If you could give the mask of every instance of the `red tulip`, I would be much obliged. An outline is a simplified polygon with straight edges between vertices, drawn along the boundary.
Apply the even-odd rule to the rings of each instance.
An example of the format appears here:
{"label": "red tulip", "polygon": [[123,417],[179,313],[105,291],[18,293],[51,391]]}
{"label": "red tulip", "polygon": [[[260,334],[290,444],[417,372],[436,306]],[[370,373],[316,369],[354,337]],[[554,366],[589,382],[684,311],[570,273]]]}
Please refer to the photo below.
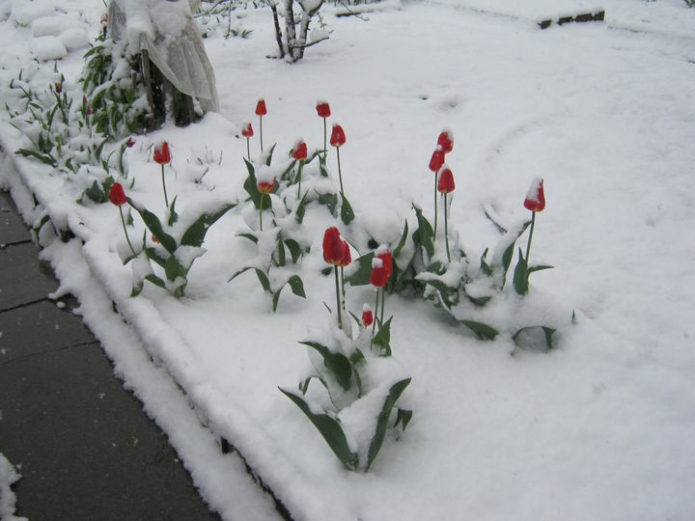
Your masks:
{"label": "red tulip", "polygon": [[342,248],[341,246],[342,251],[340,259],[340,263],[339,265],[343,267],[348,266],[351,262],[351,254],[349,245],[346,241],[342,241]]}
{"label": "red tulip", "polygon": [[451,152],[453,148],[453,144],[454,140],[452,131],[447,130],[443,130],[440,134],[438,138],[437,144],[442,147],[442,149],[445,154]]}
{"label": "red tulip", "polygon": [[254,134],[251,122],[247,122],[242,126],[241,133],[243,137],[252,137]]}
{"label": "red tulip", "polygon": [[267,110],[266,106],[265,101],[264,99],[259,99],[256,106],[255,113],[256,115],[261,116],[265,115],[267,114]]}
{"label": "red tulip", "polygon": [[330,144],[335,147],[339,147],[345,144],[346,140],[345,134],[343,128],[337,124],[333,124],[332,131],[330,139]]}
{"label": "red tulip", "polygon": [[432,155],[430,161],[429,165],[429,169],[434,172],[438,172],[444,163],[445,156],[442,146],[438,145]]}
{"label": "red tulip", "polygon": [[111,187],[109,191],[109,199],[114,205],[119,206],[127,202],[126,196],[123,188],[120,183],[116,182]]}
{"label": "red tulip", "polygon": [[153,156],[154,161],[161,165],[168,164],[171,160],[171,158],[167,141],[163,141],[155,146]]}
{"label": "red tulip", "polygon": [[455,189],[454,177],[450,169],[445,165],[444,165],[439,173],[438,190],[440,193],[447,194],[453,192]]}
{"label": "red tulip", "polygon": [[55,85],[55,89],[58,94],[59,94],[62,92],[63,84],[62,82],[56,82]]}
{"label": "red tulip", "polygon": [[340,260],[343,253],[342,248],[342,242],[339,231],[336,227],[331,227],[325,230],[323,241],[323,253],[324,259],[328,264],[339,265]]}
{"label": "red tulip", "polygon": [[319,101],[316,106],[316,110],[319,116],[319,117],[326,118],[331,116],[331,112],[330,107],[328,103],[324,101]]}
{"label": "red tulip", "polygon": [[388,277],[393,273],[393,267],[392,254],[386,247],[382,245],[377,249],[375,254],[377,258],[381,260],[384,268]]}
{"label": "red tulip", "polygon": [[307,155],[307,145],[303,140],[299,140],[294,146],[292,152],[292,157],[297,160],[302,160],[306,159]]}
{"label": "red tulip", "polygon": [[524,207],[534,212],[541,211],[545,208],[545,201],[543,183],[543,179],[534,178],[524,201]]}
{"label": "red tulip", "polygon": [[372,261],[372,270],[370,276],[370,283],[374,286],[378,288],[385,286],[388,278],[388,274],[382,260],[376,257]]}
{"label": "red tulip", "polygon": [[135,145],[135,140],[131,137],[129,137],[124,143],[126,147],[131,148]]}
{"label": "red tulip", "polygon": [[365,327],[369,326],[373,323],[374,319],[372,310],[369,306],[365,305],[363,308],[362,317],[362,322]]}
{"label": "red tulip", "polygon": [[272,180],[273,181],[263,180],[259,180],[257,184],[257,187],[258,191],[264,194],[268,194],[271,193],[274,187],[276,180],[274,176]]}

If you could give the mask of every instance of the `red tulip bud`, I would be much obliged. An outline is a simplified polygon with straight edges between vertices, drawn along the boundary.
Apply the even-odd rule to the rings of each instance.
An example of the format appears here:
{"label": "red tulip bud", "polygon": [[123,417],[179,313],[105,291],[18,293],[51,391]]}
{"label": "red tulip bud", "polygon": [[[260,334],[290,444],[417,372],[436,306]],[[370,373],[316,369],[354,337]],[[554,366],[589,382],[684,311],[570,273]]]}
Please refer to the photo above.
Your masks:
{"label": "red tulip bud", "polygon": [[259,99],[256,106],[255,113],[256,115],[261,116],[266,115],[267,111],[266,104],[264,99]]}
{"label": "red tulip bud", "polygon": [[362,322],[365,327],[366,327],[370,326],[373,322],[374,318],[372,309],[367,305],[365,304],[363,308],[362,317]]}
{"label": "red tulip bud", "polygon": [[110,187],[109,194],[109,200],[115,205],[119,206],[126,203],[127,201],[122,185],[117,182]]}
{"label": "red tulip bud", "polygon": [[442,149],[445,154],[451,152],[453,148],[453,144],[454,140],[452,131],[447,130],[443,130],[440,134],[438,138],[437,144],[442,147]]}
{"label": "red tulip bud", "polygon": [[429,169],[434,172],[438,172],[444,163],[444,156],[445,156],[442,146],[438,145],[432,155],[430,161],[429,165]]}
{"label": "red tulip bud", "polygon": [[383,262],[380,258],[376,257],[372,261],[372,270],[370,276],[370,283],[374,286],[378,288],[382,287],[386,284],[388,276]]}
{"label": "red tulip bud", "polygon": [[345,144],[346,140],[345,134],[343,128],[337,124],[333,124],[332,131],[330,139],[330,144],[335,147],[339,147]]}
{"label": "red tulip bud", "polygon": [[319,116],[319,117],[326,118],[331,116],[331,114],[330,107],[328,103],[324,101],[319,101],[316,106],[316,110]]}
{"label": "red tulip bud", "polygon": [[154,161],[161,165],[168,164],[171,160],[171,158],[167,141],[163,141],[155,146],[153,156]]}
{"label": "red tulip bud", "polygon": [[381,245],[375,252],[376,258],[380,259],[385,270],[388,277],[392,274],[393,268],[392,254],[385,245]]}
{"label": "red tulip bud", "polygon": [[55,85],[55,89],[58,94],[59,94],[62,92],[63,84],[62,82],[56,82]]}
{"label": "red tulip bud", "polygon": [[453,192],[455,189],[455,185],[454,178],[452,172],[447,165],[443,165],[443,166],[439,173],[439,179],[437,188],[440,193],[447,194]]}
{"label": "red tulip bud", "polygon": [[264,194],[268,194],[272,192],[276,181],[276,177],[273,177],[272,181],[266,180],[258,180],[257,187],[258,191]]}
{"label": "red tulip bud", "polygon": [[524,201],[524,207],[532,211],[542,211],[545,207],[545,201],[543,183],[543,179],[539,178],[534,178]]}
{"label": "red tulip bud", "polygon": [[323,252],[324,260],[328,263],[337,266],[346,266],[350,264],[351,260],[351,256],[349,246],[346,241],[343,241],[340,237],[340,233],[336,227],[330,227],[324,232],[323,247]]}
{"label": "red tulip bud", "polygon": [[243,137],[252,137],[254,134],[252,126],[250,122],[246,122],[242,127],[241,133]]}
{"label": "red tulip bud", "polygon": [[299,140],[294,146],[292,152],[292,157],[297,160],[302,160],[306,159],[307,155],[307,145],[303,140]]}

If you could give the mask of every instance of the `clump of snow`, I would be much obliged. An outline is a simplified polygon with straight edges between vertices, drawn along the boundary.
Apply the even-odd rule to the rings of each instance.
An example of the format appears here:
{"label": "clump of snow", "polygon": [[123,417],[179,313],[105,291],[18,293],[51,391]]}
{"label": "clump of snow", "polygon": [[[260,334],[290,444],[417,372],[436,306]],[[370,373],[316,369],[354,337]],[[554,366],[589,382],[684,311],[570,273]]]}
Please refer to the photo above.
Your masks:
{"label": "clump of snow", "polygon": [[37,59],[41,61],[56,60],[61,59],[68,55],[68,51],[62,41],[58,37],[52,36],[44,36],[42,37],[34,38],[31,43],[31,50],[36,55]]}
{"label": "clump of snow", "polygon": [[90,38],[88,32],[82,28],[75,27],[62,32],[59,37],[61,41],[65,46],[68,51],[72,51],[88,47],[90,43]]}
{"label": "clump of snow", "polygon": [[15,7],[12,8],[11,18],[20,26],[27,26],[37,19],[42,17],[46,17],[55,14],[56,8],[49,2],[15,2]]}
{"label": "clump of snow", "polygon": [[67,30],[73,28],[78,25],[81,25],[75,17],[64,14],[52,14],[54,15],[38,18],[31,23],[32,33],[34,37],[49,36],[58,36]]}
{"label": "clump of snow", "polygon": [[12,485],[21,479],[21,475],[17,473],[15,469],[12,465],[2,453],[0,453],[0,521],[27,521],[27,518],[14,516],[16,499],[14,494],[11,489]]}

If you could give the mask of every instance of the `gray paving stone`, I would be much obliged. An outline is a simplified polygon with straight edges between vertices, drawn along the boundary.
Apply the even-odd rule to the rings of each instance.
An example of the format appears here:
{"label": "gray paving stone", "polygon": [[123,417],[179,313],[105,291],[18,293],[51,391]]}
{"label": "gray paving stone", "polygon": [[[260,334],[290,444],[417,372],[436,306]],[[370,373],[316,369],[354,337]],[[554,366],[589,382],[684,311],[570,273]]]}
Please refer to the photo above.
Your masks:
{"label": "gray paving stone", "polygon": [[41,299],[57,289],[58,285],[50,272],[50,267],[38,260],[38,250],[34,244],[30,243],[8,246],[0,250],[0,310],[4,310]]}
{"label": "gray paving stone", "polygon": [[17,213],[13,202],[9,194],[0,190],[0,246],[4,245],[32,239],[31,238],[29,231]]}
{"label": "gray paving stone", "polygon": [[141,403],[121,387],[97,342],[18,359],[0,366],[0,446],[8,459],[19,468],[23,479],[14,487],[17,498],[17,515],[44,521],[87,521],[160,520],[183,521],[220,519],[208,511],[160,430],[143,414]]}
{"label": "gray paving stone", "polygon": [[71,346],[95,341],[90,332],[83,324],[79,316],[73,315],[68,311],[59,309],[53,301],[43,301],[30,305],[0,313],[0,366],[16,359],[52,350],[62,349]]}

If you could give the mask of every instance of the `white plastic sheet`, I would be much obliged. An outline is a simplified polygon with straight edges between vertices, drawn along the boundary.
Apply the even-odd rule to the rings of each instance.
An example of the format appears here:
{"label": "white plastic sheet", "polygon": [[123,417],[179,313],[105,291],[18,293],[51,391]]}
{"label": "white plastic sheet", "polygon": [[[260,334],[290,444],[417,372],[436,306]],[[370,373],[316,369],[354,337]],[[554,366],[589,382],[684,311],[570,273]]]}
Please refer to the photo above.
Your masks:
{"label": "white plastic sheet", "polygon": [[168,80],[182,93],[198,98],[203,109],[208,110],[217,110],[218,102],[214,72],[205,51],[199,29],[193,18],[192,14],[199,4],[200,0],[110,0],[108,30],[112,40],[118,41],[125,37],[133,49],[148,51],[151,60]]}

